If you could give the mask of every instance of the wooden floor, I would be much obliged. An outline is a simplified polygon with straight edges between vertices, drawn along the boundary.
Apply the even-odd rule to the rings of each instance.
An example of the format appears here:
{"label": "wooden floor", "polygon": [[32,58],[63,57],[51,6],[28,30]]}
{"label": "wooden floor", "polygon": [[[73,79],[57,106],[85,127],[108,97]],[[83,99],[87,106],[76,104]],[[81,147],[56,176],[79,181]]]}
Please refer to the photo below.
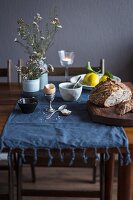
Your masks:
{"label": "wooden floor", "polygon": [[[36,188],[45,189],[69,189],[90,190],[92,189],[99,190],[99,172],[97,169],[97,180],[95,184],[90,184],[89,182],[92,178],[92,169],[82,168],[40,168],[36,167],[36,173],[37,179],[36,183],[32,183],[31,181],[31,177],[30,168],[27,166],[25,166],[23,172],[23,187],[26,188],[31,188],[38,189]],[[57,198],[39,197],[23,197],[23,200],[40,200],[44,199],[51,200],[59,200],[63,198],[59,197]],[[1,188],[1,183],[7,183],[7,172],[4,172],[0,171],[0,186]],[[113,200],[117,199],[116,195],[117,183],[117,179],[115,175],[114,178],[114,185],[113,196]],[[82,200],[87,200],[88,198],[65,198],[63,197],[64,200],[77,200],[75,199]],[[95,200],[98,198],[89,198],[91,200]]]}

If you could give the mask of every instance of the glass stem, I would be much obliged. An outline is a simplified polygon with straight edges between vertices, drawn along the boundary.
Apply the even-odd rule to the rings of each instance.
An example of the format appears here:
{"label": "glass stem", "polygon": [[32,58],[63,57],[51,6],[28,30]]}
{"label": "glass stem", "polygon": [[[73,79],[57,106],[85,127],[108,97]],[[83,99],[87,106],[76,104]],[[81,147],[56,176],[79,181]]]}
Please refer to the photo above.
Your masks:
{"label": "glass stem", "polygon": [[50,110],[54,109],[52,107],[52,101],[50,101],[49,108]]}
{"label": "glass stem", "polygon": [[69,78],[68,66],[66,66],[65,69],[65,81],[69,81],[69,79],[68,76]]}

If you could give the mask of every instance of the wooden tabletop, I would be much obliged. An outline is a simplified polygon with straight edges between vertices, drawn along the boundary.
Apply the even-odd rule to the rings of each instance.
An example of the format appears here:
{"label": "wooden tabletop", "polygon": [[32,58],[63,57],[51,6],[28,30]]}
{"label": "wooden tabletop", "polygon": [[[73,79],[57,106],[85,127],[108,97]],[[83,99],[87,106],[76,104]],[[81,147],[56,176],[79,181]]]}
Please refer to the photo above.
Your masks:
{"label": "wooden tabletop", "polygon": [[[17,101],[22,92],[22,88],[21,85],[15,83],[13,84],[0,83],[0,132],[1,134],[4,125],[9,115]],[[133,172],[133,168],[131,164],[127,166],[120,166],[118,172],[119,170],[118,177],[118,200],[132,200],[132,192],[131,188],[132,184],[131,175]],[[112,192],[111,193],[112,189],[113,182],[111,177],[113,177],[113,161],[114,159],[107,161],[106,162],[105,168],[106,166],[105,175],[105,199],[107,200],[111,200]],[[133,127],[126,127],[124,129],[127,135],[129,142],[129,147],[132,154],[133,152]],[[112,152],[114,153],[113,149]]]}

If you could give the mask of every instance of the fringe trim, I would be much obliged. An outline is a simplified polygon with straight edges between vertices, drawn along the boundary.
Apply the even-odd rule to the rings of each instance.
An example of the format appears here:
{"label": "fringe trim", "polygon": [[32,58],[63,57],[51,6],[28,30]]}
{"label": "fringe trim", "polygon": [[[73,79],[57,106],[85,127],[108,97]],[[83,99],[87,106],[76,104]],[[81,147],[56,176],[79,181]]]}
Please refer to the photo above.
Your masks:
{"label": "fringe trim", "polygon": [[110,159],[110,155],[108,151],[108,147],[106,148],[105,157],[105,161],[109,160]]}
{"label": "fringe trim", "polygon": [[89,163],[88,162],[88,155],[86,153],[86,148],[83,149],[82,157],[84,161],[85,164]]}
{"label": "fringe trim", "polygon": [[26,162],[25,155],[25,150],[23,149],[21,149],[21,157],[23,162],[25,163]]}
{"label": "fringe trim", "polygon": [[117,147],[119,154],[120,164],[121,166],[125,164],[124,163],[123,159],[124,159],[122,154],[119,147],[118,149]]}
{"label": "fringe trim", "polygon": [[131,156],[130,152],[128,148],[126,148],[126,154],[124,160],[124,165],[128,165],[128,164],[132,163]]}
{"label": "fringe trim", "polygon": [[69,166],[72,166],[74,163],[75,157],[76,157],[74,148],[72,148],[72,156],[71,160],[69,164]]}
{"label": "fringe trim", "polygon": [[8,153],[8,164],[10,168],[11,166],[11,164],[13,157],[12,149],[10,149],[10,151]]}
{"label": "fringe trim", "polygon": [[59,153],[60,161],[63,162],[64,162],[64,156],[62,152],[62,150],[63,149],[59,148]]}
{"label": "fringe trim", "polygon": [[[127,165],[131,163],[132,163],[131,156],[130,152],[128,147],[126,147],[126,152],[123,157],[123,155],[119,147],[117,147],[119,157],[120,161],[120,165]],[[85,164],[87,164],[89,159],[89,156],[87,154],[87,148],[84,148],[82,152],[81,156]],[[76,158],[75,148],[71,148],[71,159],[69,163],[69,166],[71,166],[73,165]],[[50,148],[47,148],[48,162],[48,166],[51,166],[53,161],[53,156]],[[8,160],[9,166],[11,166],[11,162],[13,158],[13,152],[11,147],[8,153]],[[38,159],[38,149],[36,148],[34,148],[34,157],[33,164],[36,164]],[[106,147],[106,151],[104,155],[104,161],[105,161],[109,160],[110,156],[109,152],[108,151],[109,147]],[[22,162],[26,163],[25,153],[25,149],[21,149],[21,158]],[[62,152],[62,148],[59,148],[59,157],[62,163],[63,161],[64,163],[64,154]],[[97,153],[97,148],[94,148],[95,158],[96,160],[100,160],[100,154]]]}
{"label": "fringe trim", "polygon": [[95,159],[98,160],[100,160],[100,157],[97,152],[97,148],[94,148],[95,155]]}
{"label": "fringe trim", "polygon": [[36,148],[34,148],[34,160],[33,164],[35,165],[37,163],[38,157],[38,151],[37,153],[38,149]]}
{"label": "fringe trim", "polygon": [[51,153],[51,150],[49,149],[47,149],[48,157],[48,166],[51,166],[52,164],[53,157]]}

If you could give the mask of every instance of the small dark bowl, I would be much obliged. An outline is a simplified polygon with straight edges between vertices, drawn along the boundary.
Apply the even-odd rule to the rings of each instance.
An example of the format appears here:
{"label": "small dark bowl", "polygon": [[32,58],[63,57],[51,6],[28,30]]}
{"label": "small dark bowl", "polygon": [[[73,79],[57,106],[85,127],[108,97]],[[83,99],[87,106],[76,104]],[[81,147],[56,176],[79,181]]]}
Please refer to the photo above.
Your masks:
{"label": "small dark bowl", "polygon": [[38,101],[36,97],[32,97],[30,98],[21,98],[18,100],[18,104],[22,112],[28,114],[26,113],[30,113],[34,112],[35,109],[38,103]]}

